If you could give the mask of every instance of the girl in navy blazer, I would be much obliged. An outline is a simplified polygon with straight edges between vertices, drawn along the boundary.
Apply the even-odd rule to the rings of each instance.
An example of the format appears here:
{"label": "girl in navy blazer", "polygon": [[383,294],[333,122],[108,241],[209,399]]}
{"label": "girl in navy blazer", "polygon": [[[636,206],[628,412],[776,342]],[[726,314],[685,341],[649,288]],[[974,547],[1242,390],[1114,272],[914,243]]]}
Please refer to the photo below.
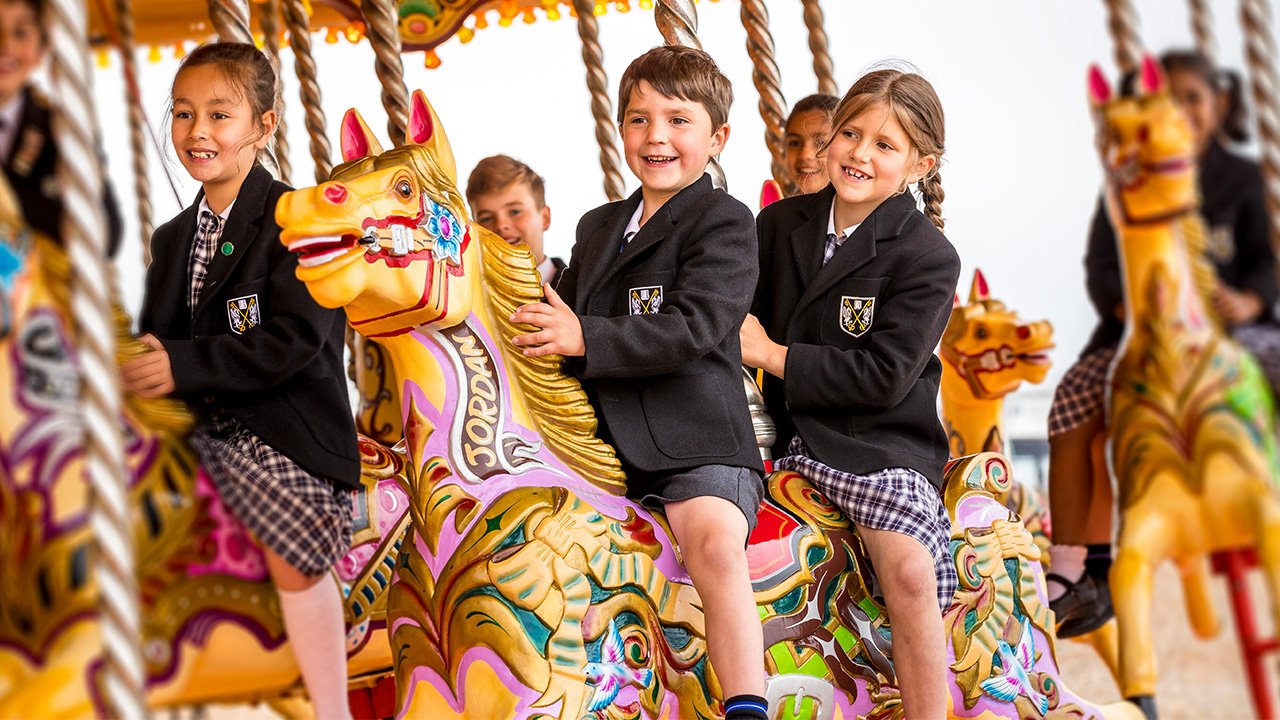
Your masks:
{"label": "girl in navy blazer", "polygon": [[195,203],[156,231],[140,323],[142,339],[153,351],[123,366],[125,388],[144,397],[176,395],[190,403],[200,418],[191,440],[225,504],[263,545],[269,571],[277,588],[286,631],[318,718],[347,718],[345,631],[341,597],[329,571],[349,548],[351,531],[349,489],[360,479],[356,435],[342,370],[344,315],[317,305],[296,275],[298,259],[281,244],[273,213],[279,197],[289,189],[255,162],[276,127],[276,77],[266,57],[251,44],[215,43],[198,48],[185,60],[173,83],[171,141],[185,169],[203,185]]}
{"label": "girl in navy blazer", "polygon": [[[907,718],[943,718],[946,710],[945,637],[940,614],[955,591],[956,575],[949,553],[950,522],[939,493],[948,447],[936,410],[941,363],[933,353],[946,325],[960,269],[957,253],[940,231],[942,191],[936,165],[944,150],[943,113],[932,86],[918,75],[885,68],[859,78],[837,107],[825,153],[831,184],[820,192],[781,200],[762,211],[757,222],[762,272],[752,310],[741,330],[743,361],[766,371],[764,391],[769,410],[779,427],[776,468],[794,470],[806,476],[853,520],[869,552],[892,620],[895,667]],[[918,183],[926,214],[919,212],[907,185]]]}

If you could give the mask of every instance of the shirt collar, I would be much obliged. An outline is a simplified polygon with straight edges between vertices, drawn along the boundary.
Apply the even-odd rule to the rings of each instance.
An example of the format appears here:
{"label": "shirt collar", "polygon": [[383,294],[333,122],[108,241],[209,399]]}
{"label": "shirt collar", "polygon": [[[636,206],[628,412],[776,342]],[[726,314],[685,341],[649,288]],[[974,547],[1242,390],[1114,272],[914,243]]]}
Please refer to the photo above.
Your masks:
{"label": "shirt collar", "polygon": [[643,200],[640,201],[624,232],[624,238],[630,234],[637,233],[640,229],[640,221],[643,216],[644,206]]}
{"label": "shirt collar", "polygon": [[547,256],[538,264],[536,268],[543,283],[554,283],[554,277],[556,273],[556,267],[551,257]]}
{"label": "shirt collar", "polygon": [[854,224],[846,228],[841,232],[837,232],[835,225],[834,204],[834,199],[829,212],[827,235],[834,235],[840,237],[848,238],[854,233],[861,223]]}
{"label": "shirt collar", "polygon": [[[197,216],[204,212],[213,212],[207,202],[207,197],[202,197],[198,211]],[[229,216],[231,210],[235,203],[234,199],[221,213],[217,214],[224,223]]]}

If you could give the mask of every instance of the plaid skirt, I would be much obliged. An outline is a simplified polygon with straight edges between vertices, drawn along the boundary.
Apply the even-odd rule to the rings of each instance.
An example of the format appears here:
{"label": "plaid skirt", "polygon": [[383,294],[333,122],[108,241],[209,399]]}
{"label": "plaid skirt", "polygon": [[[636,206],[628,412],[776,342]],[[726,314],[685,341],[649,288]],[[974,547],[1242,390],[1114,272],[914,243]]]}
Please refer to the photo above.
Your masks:
{"label": "plaid skirt", "polygon": [[308,473],[282,454],[267,445],[251,431],[229,415],[217,412],[214,419],[194,430],[191,441],[205,469],[212,479],[223,502],[231,512],[262,544],[306,576],[317,577],[328,573],[350,548],[352,527],[350,491]]}
{"label": "plaid skirt", "polygon": [[1048,419],[1050,437],[1076,429],[1103,411],[1108,372],[1116,351],[1116,347],[1102,347],[1081,357],[1066,372],[1056,388]]}
{"label": "plaid skirt", "polygon": [[1252,353],[1259,362],[1271,386],[1274,393],[1280,394],[1280,326],[1266,323],[1237,327],[1233,333],[1238,342]]}
{"label": "plaid skirt", "polygon": [[793,471],[802,475],[818,488],[858,526],[903,534],[918,540],[933,557],[939,607],[944,611],[950,606],[958,585],[958,577],[949,549],[951,522],[938,490],[921,474],[909,468],[888,468],[864,475],[839,471],[821,463],[811,457],[802,440],[797,435],[788,446],[788,454],[774,463],[775,469]]}

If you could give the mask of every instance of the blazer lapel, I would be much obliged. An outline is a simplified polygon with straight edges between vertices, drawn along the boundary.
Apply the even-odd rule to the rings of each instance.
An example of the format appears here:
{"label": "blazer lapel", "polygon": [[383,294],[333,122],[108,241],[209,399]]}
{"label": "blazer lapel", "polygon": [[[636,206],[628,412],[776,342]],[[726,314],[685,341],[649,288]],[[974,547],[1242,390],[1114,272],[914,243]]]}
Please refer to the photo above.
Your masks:
{"label": "blazer lapel", "polygon": [[812,201],[803,206],[802,212],[808,215],[808,219],[793,230],[791,236],[791,248],[801,279],[801,287],[809,287],[822,266],[822,259],[827,233],[827,221],[834,196],[834,189],[829,185],[825,189],[815,194]]}
{"label": "blazer lapel", "polygon": [[591,294],[607,277],[617,261],[619,245],[630,219],[642,200],[641,190],[637,190],[631,197],[620,203],[603,226],[603,233],[596,234],[583,257],[583,265],[587,272],[582,278],[579,292],[577,296],[579,304],[584,307]]}
{"label": "blazer lapel", "polygon": [[259,165],[255,165],[245,180],[209,262],[203,291],[192,316],[198,316],[208,305],[209,300],[222,285],[245,255],[249,245],[256,240],[260,230],[257,223],[263,216],[266,197],[272,181],[271,175]]}

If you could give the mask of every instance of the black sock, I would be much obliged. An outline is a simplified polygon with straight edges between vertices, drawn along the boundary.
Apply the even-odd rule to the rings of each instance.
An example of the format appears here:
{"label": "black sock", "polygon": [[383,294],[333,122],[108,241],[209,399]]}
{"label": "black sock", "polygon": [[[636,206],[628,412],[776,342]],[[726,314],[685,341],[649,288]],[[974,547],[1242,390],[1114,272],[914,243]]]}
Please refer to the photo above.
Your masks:
{"label": "black sock", "polygon": [[1085,563],[1085,573],[1091,577],[1101,580],[1106,580],[1109,574],[1109,570],[1112,564],[1112,546],[1108,544],[1091,544],[1086,546],[1087,552]]}
{"label": "black sock", "polygon": [[725,704],[725,720],[768,720],[767,705],[765,698],[759,696],[747,694],[742,694],[726,699]]}

